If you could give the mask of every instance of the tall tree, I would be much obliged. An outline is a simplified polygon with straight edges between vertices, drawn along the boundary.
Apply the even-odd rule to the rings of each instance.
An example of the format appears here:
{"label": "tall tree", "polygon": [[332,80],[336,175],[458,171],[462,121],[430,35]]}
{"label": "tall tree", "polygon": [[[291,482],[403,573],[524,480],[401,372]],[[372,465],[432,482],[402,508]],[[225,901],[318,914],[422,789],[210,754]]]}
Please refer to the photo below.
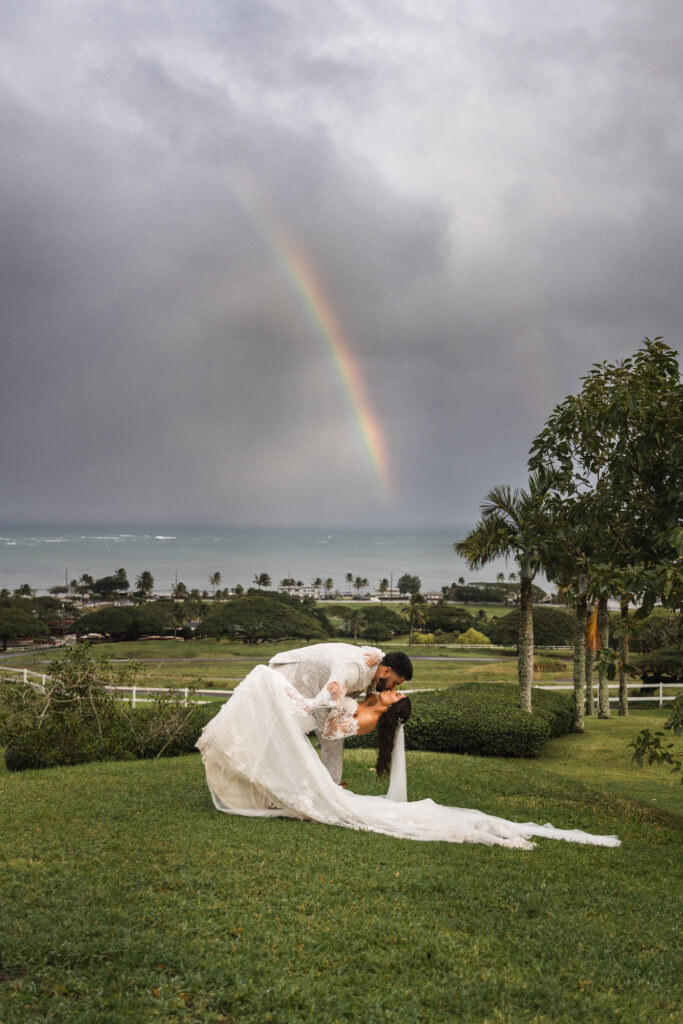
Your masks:
{"label": "tall tree", "polygon": [[422,584],[421,580],[418,576],[406,573],[401,576],[397,583],[397,587],[399,594],[404,595],[409,594],[412,596],[420,592]]}
{"label": "tall tree", "polygon": [[481,505],[481,518],[465,539],[452,545],[457,554],[465,559],[470,569],[477,569],[501,557],[514,557],[519,565],[520,587],[520,621],[518,645],[518,676],[520,709],[530,712],[533,675],[533,580],[542,563],[536,540],[542,516],[542,504],[547,485],[544,473],[531,474],[528,490],[499,486],[492,488]]}
{"label": "tall tree", "polygon": [[421,593],[417,592],[411,595],[410,603],[401,609],[401,615],[408,620],[409,626],[409,645],[412,645],[413,639],[413,633],[415,625],[424,625],[426,618],[426,613],[425,609],[426,601],[424,597]]}
{"label": "tall tree", "polygon": [[216,594],[216,588],[219,587],[222,579],[221,574],[218,570],[209,577],[209,583],[213,590],[214,601],[215,600]]}
{"label": "tall tree", "polygon": [[136,587],[138,592],[143,599],[149,595],[153,591],[154,583],[154,577],[149,571],[145,570],[136,577]]}
{"label": "tall tree", "polygon": [[627,714],[626,662],[628,658],[629,603],[641,603],[636,615],[647,616],[657,600],[672,608],[680,608],[683,597],[683,528],[680,511],[683,506],[683,391],[676,354],[658,338],[645,340],[634,356],[616,362],[595,364],[584,380],[580,394],[570,396],[557,406],[533,443],[529,465],[531,469],[543,468],[553,473],[557,500],[570,507],[575,526],[581,519],[590,554],[586,567],[589,588],[598,598],[603,593],[620,595],[622,612],[617,652],[620,665],[619,714]]}

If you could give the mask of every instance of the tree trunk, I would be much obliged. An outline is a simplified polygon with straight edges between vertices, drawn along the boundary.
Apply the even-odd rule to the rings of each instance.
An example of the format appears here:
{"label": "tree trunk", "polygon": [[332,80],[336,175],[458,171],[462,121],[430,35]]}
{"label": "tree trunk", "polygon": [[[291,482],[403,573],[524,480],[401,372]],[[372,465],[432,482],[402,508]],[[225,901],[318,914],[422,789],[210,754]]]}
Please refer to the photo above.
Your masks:
{"label": "tree trunk", "polygon": [[585,666],[586,687],[585,692],[585,712],[586,716],[592,716],[594,709],[594,695],[593,672],[594,652],[587,647],[586,649]]}
{"label": "tree trunk", "polygon": [[533,659],[534,649],[532,602],[532,577],[528,572],[528,568],[523,561],[521,568],[520,579],[520,619],[518,645],[518,674],[520,709],[531,713],[532,705]]}
{"label": "tree trunk", "polygon": [[628,703],[627,674],[625,670],[625,666],[628,662],[629,656],[629,627],[628,598],[621,598],[620,613],[622,622],[625,627],[623,634],[619,642],[618,655],[619,653],[619,695],[618,712],[619,716],[624,716],[628,715]]}
{"label": "tree trunk", "polygon": [[580,580],[576,607],[573,666],[574,700],[574,731],[584,732],[584,716],[586,673],[586,636],[587,614],[587,598],[585,590],[585,582]]}
{"label": "tree trunk", "polygon": [[[598,619],[597,626],[602,651],[609,647],[609,619],[607,594],[600,597],[598,605]],[[608,678],[603,670],[599,673],[598,690],[598,718],[607,719],[611,717],[609,699]]]}

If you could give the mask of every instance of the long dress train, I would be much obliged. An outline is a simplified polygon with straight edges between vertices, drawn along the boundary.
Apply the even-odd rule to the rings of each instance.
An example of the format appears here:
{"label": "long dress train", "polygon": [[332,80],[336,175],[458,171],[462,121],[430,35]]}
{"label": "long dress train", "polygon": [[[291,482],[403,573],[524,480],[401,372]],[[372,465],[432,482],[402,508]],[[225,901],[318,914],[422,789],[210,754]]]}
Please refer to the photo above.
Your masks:
{"label": "long dress train", "polygon": [[208,785],[215,807],[222,812],[251,816],[284,816],[415,840],[481,843],[523,849],[533,849],[532,837],[544,837],[611,847],[621,845],[617,836],[595,836],[579,830],[561,830],[549,824],[516,823],[475,810],[438,805],[430,799],[411,802],[356,794],[335,784],[305,734],[313,728],[313,719],[293,697],[292,687],[277,670],[258,665],[239,685],[230,699],[204,729],[196,744],[202,754]]}

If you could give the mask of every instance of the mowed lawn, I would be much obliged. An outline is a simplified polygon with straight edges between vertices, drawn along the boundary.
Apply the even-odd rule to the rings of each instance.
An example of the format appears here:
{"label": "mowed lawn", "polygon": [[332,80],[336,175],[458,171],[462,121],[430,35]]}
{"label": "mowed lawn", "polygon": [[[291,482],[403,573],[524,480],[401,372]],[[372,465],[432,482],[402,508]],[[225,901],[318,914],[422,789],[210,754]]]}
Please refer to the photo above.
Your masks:
{"label": "mowed lawn", "polygon": [[[170,640],[149,640],[99,644],[92,649],[95,654],[110,657],[120,663],[131,660],[137,663],[135,678],[138,685],[159,686],[192,686],[231,689],[257,664],[266,663],[274,654],[291,646],[283,643],[248,645],[197,639],[189,643]],[[386,649],[404,649],[414,661],[414,678],[406,688],[415,689],[448,687],[466,681],[515,681],[517,677],[517,660],[515,654],[483,648],[461,649],[401,645],[393,641]],[[550,683],[571,676],[571,651],[536,651],[536,683]],[[24,667],[41,673],[48,671],[50,659],[62,657],[63,653],[58,649],[53,652],[38,652],[0,661],[16,669]]]}
{"label": "mowed lawn", "polygon": [[[230,1024],[273,1022],[505,1022],[521,1024],[680,1022],[680,879],[683,789],[665,769],[631,769],[625,745],[638,728],[662,721],[656,713],[607,722],[589,721],[586,733],[552,741],[535,762],[408,753],[410,798],[473,807],[508,817],[621,835],[623,847],[610,849],[541,840],[530,853],[486,846],[411,842],[291,820],[254,820],[221,815],[212,808],[198,755],[152,762],[108,763],[0,776],[3,907],[0,948],[0,1020],[5,1024],[49,1022],[200,1022]],[[380,792],[369,750],[345,753],[345,777],[357,792]]]}

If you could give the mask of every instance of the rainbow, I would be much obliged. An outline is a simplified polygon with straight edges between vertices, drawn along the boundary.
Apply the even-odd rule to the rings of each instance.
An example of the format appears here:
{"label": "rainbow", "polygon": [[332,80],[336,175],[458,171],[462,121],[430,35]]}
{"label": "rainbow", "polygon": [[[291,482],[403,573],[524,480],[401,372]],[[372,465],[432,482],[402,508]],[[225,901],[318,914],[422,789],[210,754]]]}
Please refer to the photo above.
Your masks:
{"label": "rainbow", "polygon": [[349,342],[327,295],[305,254],[281,225],[259,205],[258,209],[242,195],[242,201],[252,220],[260,229],[281,271],[291,286],[314,329],[316,336],[323,342],[327,358],[352,420],[355,434],[367,465],[381,495],[388,497],[391,492],[390,464],[381,425],[370,401],[362,374]]}

